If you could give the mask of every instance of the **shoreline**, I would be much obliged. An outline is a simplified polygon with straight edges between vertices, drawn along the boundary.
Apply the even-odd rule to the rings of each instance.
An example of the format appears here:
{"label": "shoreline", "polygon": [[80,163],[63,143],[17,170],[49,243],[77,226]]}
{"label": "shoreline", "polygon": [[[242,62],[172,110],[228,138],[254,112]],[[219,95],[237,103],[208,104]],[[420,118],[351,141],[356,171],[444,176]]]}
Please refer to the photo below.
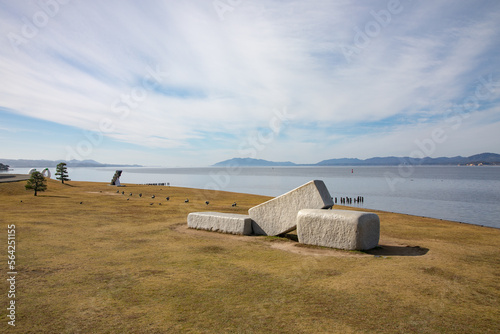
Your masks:
{"label": "shoreline", "polygon": [[[335,204],[334,207],[341,207],[342,209],[346,209],[360,211],[370,211],[383,212],[404,215],[423,218],[434,219],[439,221],[443,221],[474,226],[489,228],[500,230],[500,227],[491,226],[482,224],[477,224],[455,220],[445,219],[429,216],[418,215],[394,211],[389,211],[364,207]],[[160,187],[168,187],[181,188],[205,192],[209,191],[211,190],[192,187],[147,184],[124,183],[119,188],[124,188],[127,186],[137,186]],[[8,174],[16,176],[14,178],[0,173],[0,183],[11,182],[20,182],[29,179],[29,174]],[[222,192],[233,193],[242,195],[259,196],[270,198],[274,198],[274,196],[269,196],[257,194],[220,190],[216,191]],[[91,181],[78,181],[70,180],[69,182],[87,183],[91,184],[92,183],[113,186],[107,182]],[[49,179],[58,182],[53,178]]]}

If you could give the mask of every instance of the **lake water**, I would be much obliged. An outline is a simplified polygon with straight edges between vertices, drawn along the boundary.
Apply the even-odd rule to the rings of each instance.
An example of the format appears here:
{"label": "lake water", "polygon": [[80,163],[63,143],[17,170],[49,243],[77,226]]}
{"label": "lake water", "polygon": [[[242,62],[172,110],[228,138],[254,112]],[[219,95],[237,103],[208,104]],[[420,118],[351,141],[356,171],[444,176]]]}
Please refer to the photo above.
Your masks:
{"label": "lake water", "polygon": [[[332,197],[337,197],[339,204],[341,197],[351,197],[364,196],[364,202],[350,204],[364,210],[374,209],[456,221],[500,228],[500,167],[489,166],[473,167],[445,166],[414,166],[400,167],[396,166],[382,167],[250,167],[228,168],[223,167],[191,168],[156,168],[148,167],[126,168],[68,168],[69,176],[72,180],[85,181],[110,182],[116,169],[122,169],[123,173],[120,179],[122,183],[168,183],[172,186],[219,190],[273,196],[277,196],[295,188],[313,179],[323,180],[328,188]],[[27,173],[28,168],[16,168],[9,173]],[[55,168],[51,168],[51,173],[55,174]]]}

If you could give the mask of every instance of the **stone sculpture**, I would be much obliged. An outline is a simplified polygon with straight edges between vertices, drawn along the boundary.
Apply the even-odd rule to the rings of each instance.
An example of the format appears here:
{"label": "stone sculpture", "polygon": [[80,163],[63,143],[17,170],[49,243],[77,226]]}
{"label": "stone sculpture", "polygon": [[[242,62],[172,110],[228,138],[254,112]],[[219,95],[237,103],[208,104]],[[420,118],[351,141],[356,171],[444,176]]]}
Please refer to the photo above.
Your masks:
{"label": "stone sculpture", "polygon": [[307,183],[282,195],[249,209],[249,214],[252,219],[253,234],[274,236],[292,231],[296,228],[296,219],[298,211],[302,209],[325,209],[333,206],[333,201],[323,181],[315,180]]}
{"label": "stone sculpture", "polygon": [[[51,178],[51,173],[49,169],[48,168],[44,168],[41,173],[44,177]],[[38,171],[34,168],[31,168],[28,172],[29,175],[30,173],[30,176],[33,172]]]}
{"label": "stone sculpture", "polygon": [[188,227],[192,228],[234,234],[248,235],[252,234],[251,220],[250,216],[230,213],[206,212],[197,212],[188,214]]}
{"label": "stone sculpture", "polygon": [[[333,201],[323,181],[315,180],[307,183],[280,196],[249,209],[249,215],[211,212],[198,212],[190,213],[187,219],[189,228],[243,235],[279,235],[297,229],[298,238],[300,243],[352,250],[366,250],[378,246],[380,231],[380,223],[379,218],[376,214],[364,212],[344,210],[325,210],[333,206]],[[233,203],[233,208],[237,203]]]}
{"label": "stone sculpture", "polygon": [[307,209],[300,210],[297,216],[297,232],[299,243],[329,247],[348,250],[367,250],[378,246],[380,231],[380,221],[378,215],[371,213],[347,210],[322,210]]}
{"label": "stone sculpture", "polygon": [[121,184],[119,179],[122,173],[122,170],[116,170],[116,171],[111,181],[111,185],[120,186],[121,186]]}

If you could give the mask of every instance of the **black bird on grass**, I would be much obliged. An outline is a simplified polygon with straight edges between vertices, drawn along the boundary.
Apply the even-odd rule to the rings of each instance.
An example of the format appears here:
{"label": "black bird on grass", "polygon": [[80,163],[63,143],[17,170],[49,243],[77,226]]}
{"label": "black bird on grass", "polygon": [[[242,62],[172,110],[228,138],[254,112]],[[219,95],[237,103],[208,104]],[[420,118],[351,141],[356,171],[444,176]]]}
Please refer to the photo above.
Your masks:
{"label": "black bird on grass", "polygon": [[237,203],[235,201],[232,205],[232,207],[236,207],[237,205]]}
{"label": "black bird on grass", "polygon": [[166,197],[166,200],[169,201],[170,197]]}
{"label": "black bird on grass", "polygon": [[209,201],[205,201],[205,204],[208,205],[209,205]]}
{"label": "black bird on grass", "polygon": [[185,203],[188,203],[189,201],[189,199],[187,199],[186,198]]}

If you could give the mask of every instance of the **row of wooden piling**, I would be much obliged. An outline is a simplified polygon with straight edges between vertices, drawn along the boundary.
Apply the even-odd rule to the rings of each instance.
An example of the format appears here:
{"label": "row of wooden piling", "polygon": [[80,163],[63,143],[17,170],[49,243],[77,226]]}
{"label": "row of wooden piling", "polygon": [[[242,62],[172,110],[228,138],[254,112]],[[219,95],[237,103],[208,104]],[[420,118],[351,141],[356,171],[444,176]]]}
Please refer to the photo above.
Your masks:
{"label": "row of wooden piling", "polygon": [[364,203],[364,197],[362,196],[358,196],[356,197],[340,197],[338,202],[338,200],[336,196],[334,199],[334,203],[337,204],[339,201],[339,204],[353,204],[353,202],[356,203]]}

